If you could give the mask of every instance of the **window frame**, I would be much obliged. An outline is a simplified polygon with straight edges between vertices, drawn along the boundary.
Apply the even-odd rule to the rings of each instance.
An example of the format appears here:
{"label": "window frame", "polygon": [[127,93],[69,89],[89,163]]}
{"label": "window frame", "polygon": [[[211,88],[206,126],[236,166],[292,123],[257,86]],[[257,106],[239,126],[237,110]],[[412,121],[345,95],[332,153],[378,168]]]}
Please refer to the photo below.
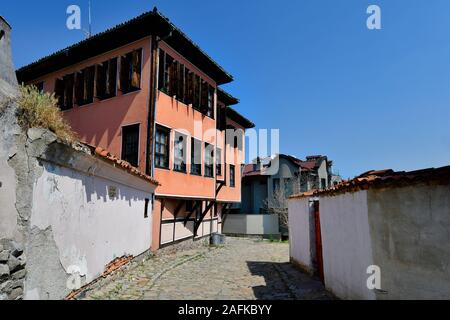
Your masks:
{"label": "window frame", "polygon": [[[183,173],[187,173],[187,135],[176,131],[174,131],[173,152],[174,156],[173,165],[173,170],[177,172]],[[177,151],[176,149],[178,141],[177,140],[177,136],[179,137],[183,137],[184,141],[182,142],[183,144],[183,153],[184,155],[182,160],[184,160],[180,166],[180,168],[177,168]]]}
{"label": "window frame", "polygon": [[229,186],[233,188],[236,187],[236,178],[235,165],[231,164],[229,166],[230,177],[229,175]]}
{"label": "window frame", "polygon": [[[155,136],[155,146],[154,144],[155,150],[155,168],[162,169],[170,169],[170,137],[171,129],[160,125],[156,125]],[[167,165],[162,166],[162,165],[157,164],[156,158],[162,156],[164,156],[164,154],[157,152],[157,144],[159,143],[157,140],[157,136],[158,132],[164,132],[166,135],[166,151],[167,155],[166,157]]]}
{"label": "window frame", "polygon": [[[202,174],[202,141],[193,137],[191,137],[191,149],[190,170],[190,174],[192,175],[201,176]],[[199,149],[199,155],[200,163],[196,164],[195,161],[195,154],[196,150],[194,147],[196,142],[198,143]],[[198,170],[194,170],[195,166],[197,166]]]}
{"label": "window frame", "polygon": [[[121,128],[122,139],[121,146],[121,159],[126,161],[130,163],[132,166],[137,167],[139,166],[140,154],[140,140],[141,136],[140,131],[141,128],[140,123],[130,123],[132,124],[123,125]],[[131,127],[135,127],[136,125],[138,129],[137,131],[138,135],[137,136],[137,147],[136,164],[134,164],[127,159],[124,155],[125,149],[124,138],[125,140],[124,129],[124,128]]]}
{"label": "window frame", "polygon": [[[215,163],[214,159],[215,151],[215,146],[206,142],[204,144],[204,176],[210,178],[214,178]],[[208,149],[211,149],[211,153],[207,152]]]}

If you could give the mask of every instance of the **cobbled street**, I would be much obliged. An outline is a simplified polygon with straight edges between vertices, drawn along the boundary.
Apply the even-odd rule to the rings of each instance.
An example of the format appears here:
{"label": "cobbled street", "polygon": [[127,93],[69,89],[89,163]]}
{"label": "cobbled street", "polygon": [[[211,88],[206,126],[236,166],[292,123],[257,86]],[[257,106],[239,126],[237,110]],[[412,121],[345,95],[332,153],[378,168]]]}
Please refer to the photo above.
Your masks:
{"label": "cobbled street", "polygon": [[289,262],[289,247],[287,243],[274,242],[251,239],[235,238],[227,238],[227,244],[219,247],[209,247],[205,246],[194,250],[181,251],[170,254],[163,254],[138,263],[134,263],[127,269],[116,272],[108,282],[83,294],[84,299],[150,299],[154,300],[191,299],[207,300],[258,299],[280,299],[284,300],[301,299],[332,299],[331,295],[326,291],[320,281],[305,274],[293,267]]}

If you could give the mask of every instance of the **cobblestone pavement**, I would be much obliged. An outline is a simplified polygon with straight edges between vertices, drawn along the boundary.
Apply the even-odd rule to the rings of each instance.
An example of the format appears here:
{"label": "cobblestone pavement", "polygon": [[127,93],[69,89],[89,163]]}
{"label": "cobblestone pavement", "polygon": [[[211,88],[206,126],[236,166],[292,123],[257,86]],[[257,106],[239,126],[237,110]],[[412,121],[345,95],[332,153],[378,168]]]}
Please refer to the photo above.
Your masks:
{"label": "cobblestone pavement", "polygon": [[227,238],[227,245],[219,247],[203,247],[193,250],[183,251],[154,257],[142,262],[136,263],[125,270],[117,272],[108,283],[85,293],[84,299],[160,299],[164,300],[181,299],[207,300],[216,299],[223,300],[242,299],[332,299],[331,295],[325,291],[319,280],[310,277],[294,268],[289,262],[289,251],[288,244],[282,243],[240,238]]}

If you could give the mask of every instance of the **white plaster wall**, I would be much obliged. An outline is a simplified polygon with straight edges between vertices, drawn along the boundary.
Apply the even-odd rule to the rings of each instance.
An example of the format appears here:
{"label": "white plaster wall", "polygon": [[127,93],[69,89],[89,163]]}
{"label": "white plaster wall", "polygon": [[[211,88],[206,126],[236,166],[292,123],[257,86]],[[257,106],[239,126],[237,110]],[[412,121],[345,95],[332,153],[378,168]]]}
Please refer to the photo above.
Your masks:
{"label": "white plaster wall", "polygon": [[345,299],[375,299],[375,293],[367,288],[366,284],[368,276],[366,273],[368,266],[373,265],[371,242],[369,230],[367,199],[367,191],[360,191],[353,193],[347,193],[330,197],[320,197],[320,214],[325,282],[326,287],[339,297]]}
{"label": "white plaster wall", "polygon": [[288,203],[289,221],[289,236],[290,256],[295,262],[299,264],[309,272],[313,272],[313,263],[311,253],[312,248],[311,247],[310,224],[311,226],[310,204],[308,198],[300,198],[296,199],[290,199]]}
{"label": "white plaster wall", "polygon": [[415,185],[406,187],[370,190],[368,194],[369,212],[369,219],[371,228],[374,262],[381,268],[381,289],[386,293],[377,295],[377,299],[450,299],[450,185]]}
{"label": "white plaster wall", "polygon": [[259,235],[274,235],[279,234],[279,226],[278,215],[274,214],[229,214],[223,226],[223,233],[236,234]]}
{"label": "white plaster wall", "polygon": [[[43,161],[43,172],[40,178],[35,183],[33,194],[33,205],[31,221],[31,227],[43,230],[51,228],[59,254],[60,262],[66,273],[70,266],[77,266],[86,278],[86,282],[90,282],[103,273],[107,264],[117,257],[125,255],[138,255],[149,249],[151,242],[151,200],[148,207],[148,218],[144,218],[144,204],[145,198],[151,199],[151,195],[155,187],[139,178],[131,175],[102,161],[96,160],[97,169],[110,179],[67,168]],[[108,185],[117,187],[118,196],[114,199],[110,199],[107,192]],[[28,287],[30,294],[34,292],[31,298],[37,298],[35,288]],[[86,164],[84,159],[79,165]],[[72,165],[77,166],[74,161]]]}

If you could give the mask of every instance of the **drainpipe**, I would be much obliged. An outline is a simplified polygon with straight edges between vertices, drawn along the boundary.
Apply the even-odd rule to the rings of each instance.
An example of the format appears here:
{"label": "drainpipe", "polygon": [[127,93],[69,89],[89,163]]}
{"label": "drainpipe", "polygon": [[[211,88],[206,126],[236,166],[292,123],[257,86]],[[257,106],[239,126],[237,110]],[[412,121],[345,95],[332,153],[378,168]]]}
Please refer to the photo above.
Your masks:
{"label": "drainpipe", "polygon": [[[169,33],[163,38],[159,38],[153,34],[151,36],[151,47],[150,45],[151,53],[150,80],[149,86],[150,90],[149,99],[149,104],[147,122],[147,143],[146,150],[147,148],[146,159],[146,173],[153,177],[154,177],[155,157],[154,143],[154,139],[156,128],[156,107],[158,75],[157,71],[158,59],[158,47],[159,42],[168,38],[171,37],[174,30],[173,26]],[[153,13],[156,17],[157,13],[156,7],[155,6]],[[149,161],[149,155],[151,155],[151,159]]]}

